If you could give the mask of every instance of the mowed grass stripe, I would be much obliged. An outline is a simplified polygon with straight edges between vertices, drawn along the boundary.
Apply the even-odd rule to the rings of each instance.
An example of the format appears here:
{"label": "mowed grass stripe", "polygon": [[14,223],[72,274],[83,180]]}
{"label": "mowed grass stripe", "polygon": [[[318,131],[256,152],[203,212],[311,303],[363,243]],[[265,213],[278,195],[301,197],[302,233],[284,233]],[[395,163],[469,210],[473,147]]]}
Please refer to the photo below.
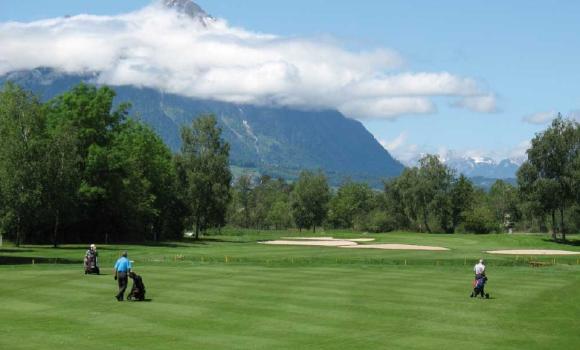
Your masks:
{"label": "mowed grass stripe", "polygon": [[[143,276],[151,303],[117,303],[114,299],[116,283],[110,274],[110,263],[103,264],[104,276],[83,276],[79,265],[0,266],[0,349],[34,348],[47,349],[154,349],[183,348],[224,349],[429,349],[442,346],[448,349],[543,349],[547,348],[576,349],[579,342],[579,266],[572,264],[532,269],[523,261],[515,266],[513,257],[490,257],[489,268],[491,300],[470,299],[473,261],[481,255],[481,247],[516,245],[519,241],[501,236],[439,236],[395,234],[377,236],[380,240],[448,246],[455,249],[442,254],[423,252],[357,251],[334,248],[270,247],[250,242],[243,243],[213,242],[202,245],[191,244],[162,247],[134,246],[112,247],[102,250],[108,262],[121,248],[130,250],[137,271]],[[82,248],[56,250],[27,246],[23,255],[74,258],[85,253]],[[552,246],[537,237],[524,237],[522,245]],[[408,258],[409,267],[400,263]],[[305,261],[291,261],[297,257]]]}

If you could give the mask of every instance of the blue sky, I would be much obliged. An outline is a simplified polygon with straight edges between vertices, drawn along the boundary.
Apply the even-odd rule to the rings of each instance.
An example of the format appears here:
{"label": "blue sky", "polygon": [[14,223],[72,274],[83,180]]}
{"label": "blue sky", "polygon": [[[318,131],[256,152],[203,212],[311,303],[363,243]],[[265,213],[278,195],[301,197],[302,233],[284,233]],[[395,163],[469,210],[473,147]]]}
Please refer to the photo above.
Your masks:
{"label": "blue sky", "polygon": [[[409,158],[413,153],[452,150],[473,155],[492,155],[498,158],[520,154],[525,142],[547,126],[545,122],[554,111],[576,115],[580,109],[580,20],[580,2],[574,1],[386,1],[362,0],[357,2],[312,0],[275,1],[257,0],[198,0],[198,4],[215,17],[226,19],[230,25],[251,31],[293,38],[332,39],[352,51],[384,48],[396,51],[404,61],[398,69],[402,72],[444,72],[477,80],[478,84],[494,95],[497,106],[496,111],[483,113],[453,107],[450,99],[443,97],[432,98],[437,109],[428,113],[402,115],[395,118],[361,120],[373,134],[401,158]],[[0,0],[0,21],[29,21],[83,13],[111,15],[132,11],[148,5],[150,1],[126,0],[56,0],[46,1],[18,0]]]}

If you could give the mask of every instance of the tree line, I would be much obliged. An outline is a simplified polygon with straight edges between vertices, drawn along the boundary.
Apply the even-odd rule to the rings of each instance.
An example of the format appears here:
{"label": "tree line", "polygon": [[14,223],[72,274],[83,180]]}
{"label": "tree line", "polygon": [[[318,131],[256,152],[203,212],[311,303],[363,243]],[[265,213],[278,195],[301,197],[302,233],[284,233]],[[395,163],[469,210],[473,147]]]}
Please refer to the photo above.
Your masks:
{"label": "tree line", "polygon": [[198,233],[210,227],[224,225],[225,212],[229,201],[231,176],[228,163],[229,147],[220,137],[220,131],[213,116],[201,116],[182,129],[182,149],[174,155],[156,133],[140,121],[130,118],[128,112],[130,104],[113,105],[115,92],[107,87],[99,88],[83,84],[45,103],[32,94],[12,84],[6,84],[0,92],[0,234],[18,244],[28,242],[58,244],[62,242],[104,242],[164,240],[182,237],[184,230],[193,229]]}
{"label": "tree line", "polygon": [[465,176],[457,174],[433,155],[424,156],[415,167],[406,168],[400,176],[385,181],[383,190],[372,189],[368,184],[346,180],[339,188],[331,188],[322,171],[303,171],[294,183],[266,176],[243,175],[234,180],[229,167],[229,145],[223,140],[215,116],[199,116],[181,130],[182,148],[175,155],[148,126],[129,116],[129,104],[113,104],[115,94],[113,89],[82,84],[47,102],[41,102],[35,95],[9,83],[0,92],[0,234],[18,244],[26,242],[44,243],[81,242],[157,241],[181,238],[187,230],[197,237],[208,229],[230,226],[259,229],[343,229],[372,232],[399,230],[452,233],[459,232],[483,233],[517,231],[552,232],[554,238],[565,238],[566,233],[580,231],[580,129],[578,123],[558,116],[547,129],[535,136],[527,153],[528,158],[519,171],[517,186],[498,180],[488,192],[478,188]]}
{"label": "tree line", "polygon": [[396,230],[449,233],[461,232],[480,233],[495,233],[516,231],[533,232],[551,232],[554,238],[566,239],[566,232],[580,232],[580,128],[578,123],[558,116],[548,129],[535,136],[527,153],[528,157],[517,174],[517,186],[498,179],[488,192],[477,187],[465,176],[457,174],[433,155],[427,155],[421,159],[416,167],[406,168],[400,176],[384,182],[383,191],[374,190],[366,184],[347,180],[337,189],[330,189],[323,172],[304,171],[293,185],[280,180],[274,180],[267,176],[252,180],[250,176],[241,176],[232,187],[232,200],[228,212],[228,222],[234,226],[262,229],[281,228],[314,229],[320,226],[333,229],[344,229],[373,232],[384,232]]}

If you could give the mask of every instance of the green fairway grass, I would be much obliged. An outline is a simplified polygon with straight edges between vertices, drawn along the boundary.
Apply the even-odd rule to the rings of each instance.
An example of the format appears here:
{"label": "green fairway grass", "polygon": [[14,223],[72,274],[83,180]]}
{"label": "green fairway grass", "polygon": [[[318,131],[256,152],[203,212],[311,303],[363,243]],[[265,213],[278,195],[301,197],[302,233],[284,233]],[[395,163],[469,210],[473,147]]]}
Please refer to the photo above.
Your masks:
{"label": "green fairway grass", "polygon": [[[257,241],[307,233],[230,231],[223,235],[210,236],[205,241],[145,245],[99,246],[103,276],[84,276],[81,264],[86,247],[72,245],[55,249],[40,246],[0,247],[0,349],[434,349],[577,349],[580,344],[580,256],[556,257],[492,256],[481,251],[493,249],[559,249],[580,251],[576,240],[569,245],[556,244],[539,235],[435,235],[400,233],[363,236],[347,232],[324,233],[320,235],[340,237],[374,237],[378,242],[405,243],[448,247],[451,251],[433,252],[415,251],[357,250],[328,247],[261,246]],[[147,302],[116,302],[116,285],[110,267],[123,249],[129,249],[129,258],[135,261],[135,270],[142,275],[147,289]],[[473,265],[480,256],[487,260],[489,281],[487,289],[492,299],[470,299]],[[530,267],[530,260],[545,262],[544,267]]]}

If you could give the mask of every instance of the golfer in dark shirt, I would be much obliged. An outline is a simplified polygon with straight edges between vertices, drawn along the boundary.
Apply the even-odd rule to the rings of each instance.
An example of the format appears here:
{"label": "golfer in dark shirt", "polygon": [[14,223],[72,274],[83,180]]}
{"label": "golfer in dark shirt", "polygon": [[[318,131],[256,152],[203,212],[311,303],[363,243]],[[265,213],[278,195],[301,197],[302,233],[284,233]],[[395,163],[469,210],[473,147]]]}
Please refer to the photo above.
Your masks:
{"label": "golfer in dark shirt", "polygon": [[130,262],[127,257],[127,252],[125,251],[122,255],[116,262],[114,266],[114,271],[115,279],[118,281],[119,291],[116,297],[118,301],[123,301],[128,282],[128,274],[131,270],[132,266]]}

